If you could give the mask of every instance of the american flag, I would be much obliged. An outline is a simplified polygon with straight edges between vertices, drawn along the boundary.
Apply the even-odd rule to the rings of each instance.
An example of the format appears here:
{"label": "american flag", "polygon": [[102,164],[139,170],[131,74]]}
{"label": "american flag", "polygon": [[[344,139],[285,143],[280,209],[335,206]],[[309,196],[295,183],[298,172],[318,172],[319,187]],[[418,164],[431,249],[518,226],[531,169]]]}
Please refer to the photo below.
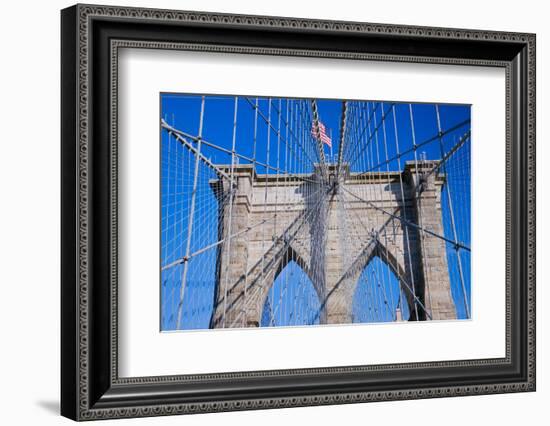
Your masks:
{"label": "american flag", "polygon": [[[326,130],[324,125],[322,122],[318,121],[320,139],[322,142],[330,147],[332,147],[332,142],[330,137],[326,134]],[[311,133],[314,138],[317,139],[317,132],[315,128],[315,124],[313,122],[312,124]]]}

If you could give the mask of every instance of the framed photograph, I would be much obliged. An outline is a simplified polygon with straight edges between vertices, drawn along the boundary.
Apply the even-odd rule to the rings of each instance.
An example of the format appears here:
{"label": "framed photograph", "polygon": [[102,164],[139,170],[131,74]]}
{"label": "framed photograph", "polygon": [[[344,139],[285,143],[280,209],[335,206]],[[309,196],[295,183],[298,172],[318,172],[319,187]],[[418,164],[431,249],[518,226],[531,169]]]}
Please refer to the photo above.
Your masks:
{"label": "framed photograph", "polygon": [[61,412],[73,420],[133,417],[527,391],[535,391],[535,35],[502,32],[115,7],[76,5],[61,11],[62,85],[62,371]]}

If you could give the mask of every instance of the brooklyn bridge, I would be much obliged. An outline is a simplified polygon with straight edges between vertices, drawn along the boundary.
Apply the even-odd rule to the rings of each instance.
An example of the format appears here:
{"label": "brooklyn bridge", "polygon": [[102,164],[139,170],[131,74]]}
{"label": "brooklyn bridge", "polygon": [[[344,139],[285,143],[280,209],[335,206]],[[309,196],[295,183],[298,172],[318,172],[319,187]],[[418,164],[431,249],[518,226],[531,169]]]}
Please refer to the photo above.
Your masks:
{"label": "brooklyn bridge", "polygon": [[162,94],[161,103],[161,330],[175,330],[466,319],[471,317],[470,300],[471,209],[470,194],[470,107],[465,105],[422,104],[370,101]]}

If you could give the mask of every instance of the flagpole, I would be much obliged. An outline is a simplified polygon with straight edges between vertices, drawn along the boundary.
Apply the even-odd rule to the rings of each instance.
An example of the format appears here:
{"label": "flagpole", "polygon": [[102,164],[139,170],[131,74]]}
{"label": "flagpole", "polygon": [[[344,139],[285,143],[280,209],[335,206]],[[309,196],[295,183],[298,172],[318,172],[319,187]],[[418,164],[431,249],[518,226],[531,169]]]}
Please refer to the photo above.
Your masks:
{"label": "flagpole", "polygon": [[331,138],[330,151],[331,162],[333,165],[334,161],[333,154],[332,135],[332,127],[330,130],[330,140]]}

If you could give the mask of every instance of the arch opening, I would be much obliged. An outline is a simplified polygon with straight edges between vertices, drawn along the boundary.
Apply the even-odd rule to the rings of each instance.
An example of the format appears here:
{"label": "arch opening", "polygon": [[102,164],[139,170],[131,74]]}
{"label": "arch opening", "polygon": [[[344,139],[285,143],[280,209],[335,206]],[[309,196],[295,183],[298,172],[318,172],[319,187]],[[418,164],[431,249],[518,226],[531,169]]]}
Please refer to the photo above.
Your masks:
{"label": "arch opening", "polygon": [[300,265],[300,260],[290,259],[278,272],[271,287],[267,292],[263,306],[260,323],[260,327],[276,327],[289,326],[312,325],[320,323],[320,314],[321,304],[316,290],[311,279],[304,269]]}
{"label": "arch opening", "polygon": [[366,264],[358,278],[355,287],[352,303],[352,323],[408,321],[410,317],[410,311],[406,291],[395,272],[382,258],[377,255],[373,255]]}

